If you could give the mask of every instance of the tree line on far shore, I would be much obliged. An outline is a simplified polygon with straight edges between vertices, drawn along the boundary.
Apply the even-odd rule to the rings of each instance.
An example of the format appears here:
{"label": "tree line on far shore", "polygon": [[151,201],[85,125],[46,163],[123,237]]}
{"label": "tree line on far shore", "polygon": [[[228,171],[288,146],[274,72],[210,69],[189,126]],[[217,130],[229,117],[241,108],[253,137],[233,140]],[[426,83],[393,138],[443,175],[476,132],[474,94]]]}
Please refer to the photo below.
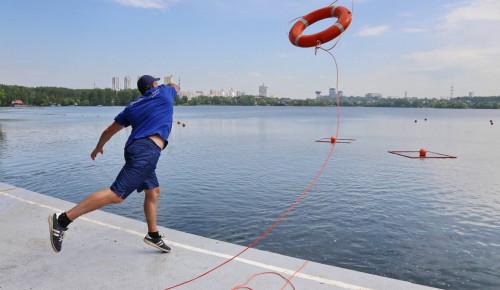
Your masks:
{"label": "tree line on far shore", "polygon": [[[139,92],[135,89],[115,91],[109,88],[103,89],[96,88],[92,89],[72,89],[57,87],[27,87],[12,85],[0,85],[0,106],[11,106],[13,100],[22,100],[23,104],[29,106],[49,106],[58,105],[67,106],[71,105],[88,106],[125,106],[134,100],[139,96]],[[457,97],[449,99],[427,98],[390,98],[376,97],[344,96],[339,98],[339,106],[380,107],[436,108],[456,108],[463,109],[467,108],[480,109],[500,109],[500,96],[474,97]],[[197,96],[189,99],[185,96],[176,97],[175,105],[209,105],[232,106],[336,106],[336,101],[332,99],[308,99],[270,98],[249,95],[232,97],[214,96]]]}

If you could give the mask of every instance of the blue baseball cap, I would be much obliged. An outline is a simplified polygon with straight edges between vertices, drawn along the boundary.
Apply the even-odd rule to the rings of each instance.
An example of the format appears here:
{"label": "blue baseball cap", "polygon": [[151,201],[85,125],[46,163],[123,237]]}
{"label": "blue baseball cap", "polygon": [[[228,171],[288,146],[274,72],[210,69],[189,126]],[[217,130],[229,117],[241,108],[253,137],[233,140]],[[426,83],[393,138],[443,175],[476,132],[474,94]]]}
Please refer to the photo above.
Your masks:
{"label": "blue baseball cap", "polygon": [[148,90],[155,81],[159,81],[161,79],[159,78],[154,78],[153,76],[147,75],[143,75],[142,78],[141,76],[137,82],[137,87],[141,94],[145,94],[143,93]]}

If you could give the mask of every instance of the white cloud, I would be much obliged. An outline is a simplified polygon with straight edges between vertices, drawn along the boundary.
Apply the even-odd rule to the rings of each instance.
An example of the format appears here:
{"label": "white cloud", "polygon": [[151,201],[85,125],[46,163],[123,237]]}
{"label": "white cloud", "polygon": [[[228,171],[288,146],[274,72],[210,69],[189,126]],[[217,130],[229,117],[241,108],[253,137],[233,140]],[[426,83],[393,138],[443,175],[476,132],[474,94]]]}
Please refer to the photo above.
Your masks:
{"label": "white cloud", "polygon": [[428,29],[418,28],[404,28],[403,31],[407,33],[422,33],[430,31]]}
{"label": "white cloud", "polygon": [[385,25],[378,25],[380,26],[368,27],[363,27],[357,34],[362,37],[367,37],[378,36],[384,34],[390,30],[389,26]]}
{"label": "white cloud", "polygon": [[429,51],[421,51],[412,53],[406,56],[409,59],[415,61],[418,66],[417,69],[424,68],[427,70],[437,70],[445,68],[450,68],[466,64],[464,63],[477,61],[482,58],[479,51],[459,49],[447,48],[449,49],[437,49]]}
{"label": "white cloud", "polygon": [[496,0],[476,0],[471,2],[466,5],[454,9],[442,18],[442,23],[437,26],[445,39],[453,39],[457,45],[463,45],[464,41],[468,45],[477,45],[481,42],[483,46],[496,46],[500,45],[500,39],[495,36],[500,34],[500,1]]}
{"label": "white cloud", "polygon": [[122,5],[140,8],[153,9],[159,9],[163,10],[167,8],[173,4],[177,3],[180,0],[113,0],[113,1]]}
{"label": "white cloud", "polygon": [[[500,1],[496,0],[475,0],[473,1],[467,1],[465,6],[455,7],[447,14],[441,18],[442,23],[437,25],[438,29],[437,28],[434,40],[435,48],[424,51],[417,51],[406,56],[406,58],[414,61],[416,70],[432,71],[451,69],[462,69],[472,74],[482,71],[490,70],[491,66],[498,66],[500,59],[500,39],[496,37],[500,32]],[[414,30],[406,29],[405,32],[420,32],[419,29]]]}
{"label": "white cloud", "polygon": [[445,17],[447,24],[452,25],[460,23],[467,21],[500,21],[500,1],[496,0],[476,0],[472,1],[466,6],[461,7],[453,11]]}
{"label": "white cloud", "polygon": [[406,58],[414,61],[414,65],[412,67],[412,71],[429,72],[448,71],[460,74],[465,74],[472,78],[480,78],[481,75],[488,75],[500,73],[500,69],[496,66],[491,66],[492,63],[498,63],[500,60],[500,51],[493,48],[462,48],[448,47],[446,48],[441,48],[429,51],[425,51],[415,52],[406,56]]}

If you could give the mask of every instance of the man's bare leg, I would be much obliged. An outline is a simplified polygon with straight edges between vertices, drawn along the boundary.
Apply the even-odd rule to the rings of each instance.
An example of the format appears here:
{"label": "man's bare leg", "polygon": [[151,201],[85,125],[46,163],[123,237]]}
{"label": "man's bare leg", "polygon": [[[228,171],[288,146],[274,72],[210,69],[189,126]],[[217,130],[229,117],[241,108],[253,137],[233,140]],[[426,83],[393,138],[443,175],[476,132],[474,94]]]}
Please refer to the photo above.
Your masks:
{"label": "man's bare leg", "polygon": [[72,221],[81,216],[85,214],[98,209],[106,205],[119,203],[123,201],[123,199],[114,193],[111,189],[107,188],[108,189],[102,189],[93,193],[84,199],[84,200],[68,211],[66,213],[67,217]]}
{"label": "man's bare leg", "polygon": [[144,209],[144,211],[148,228],[148,232],[156,232],[158,231],[157,224],[157,209],[158,201],[160,194],[160,189],[161,188],[157,187],[156,188],[145,190]]}
{"label": "man's bare leg", "polygon": [[144,242],[162,251],[167,253],[171,251],[170,247],[165,244],[158,232],[157,221],[157,209],[158,201],[160,194],[160,188],[156,186],[156,188],[145,190],[144,210],[146,218],[148,229],[148,235],[144,238]]}
{"label": "man's bare leg", "polygon": [[90,195],[81,202],[68,211],[63,213],[59,216],[55,213],[49,215],[49,232],[52,246],[55,252],[60,252],[62,246],[62,242],[65,236],[65,232],[68,230],[67,226],[74,220],[82,215],[100,208],[105,205],[115,203],[120,203],[122,199],[109,189],[102,189]]}

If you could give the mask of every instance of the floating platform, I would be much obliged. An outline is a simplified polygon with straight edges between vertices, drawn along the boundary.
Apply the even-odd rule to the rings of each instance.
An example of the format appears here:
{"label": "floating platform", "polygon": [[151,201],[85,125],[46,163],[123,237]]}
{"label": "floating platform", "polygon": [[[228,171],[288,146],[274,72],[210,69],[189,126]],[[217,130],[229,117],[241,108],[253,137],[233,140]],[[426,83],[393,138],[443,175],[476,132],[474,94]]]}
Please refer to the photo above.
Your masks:
{"label": "floating platform", "polygon": [[396,151],[392,150],[387,152],[389,153],[413,159],[455,159],[458,157],[450,155],[434,152],[428,151],[424,149],[421,149],[417,151]]}
{"label": "floating platform", "polygon": [[[0,269],[0,289],[165,289],[186,281],[206,272],[242,251],[245,247],[198,236],[162,227],[159,229],[165,241],[172,249],[172,253],[163,253],[147,245],[142,241],[147,229],[146,223],[98,210],[81,217],[71,224],[60,253],[54,253],[49,239],[48,214],[71,208],[75,204],[0,182],[0,246],[1,250]],[[421,290],[434,288],[303,260],[256,249],[250,249],[241,256],[213,272],[190,283],[174,288],[183,290],[260,289],[270,290],[277,289],[329,290],[336,289],[368,289],[393,290],[410,289]],[[293,286],[284,284],[289,277]],[[235,288],[243,285],[253,277],[244,288]],[[272,272],[276,274],[260,275],[265,272]]]}
{"label": "floating platform", "polygon": [[350,138],[343,138],[329,137],[325,137],[327,138],[322,138],[315,141],[315,142],[326,143],[332,143],[330,144],[336,143],[340,143],[349,144],[355,141],[356,141],[356,139]]}

